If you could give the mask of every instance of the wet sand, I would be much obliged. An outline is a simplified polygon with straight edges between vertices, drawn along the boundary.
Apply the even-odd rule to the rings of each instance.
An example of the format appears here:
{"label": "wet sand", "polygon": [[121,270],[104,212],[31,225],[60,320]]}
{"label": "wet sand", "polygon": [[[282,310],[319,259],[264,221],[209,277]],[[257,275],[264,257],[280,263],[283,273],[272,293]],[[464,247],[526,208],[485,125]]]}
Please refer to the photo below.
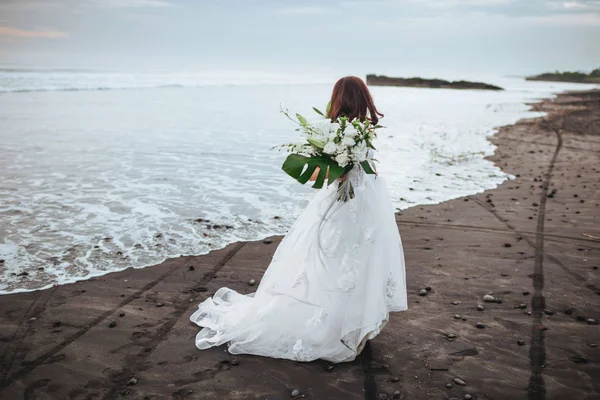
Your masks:
{"label": "wet sand", "polygon": [[[409,297],[409,311],[392,314],[390,322],[354,362],[334,365],[323,362],[304,363],[228,354],[223,347],[200,351],[193,347],[198,328],[187,320],[199,303],[224,285],[244,293],[253,292],[249,279],[260,279],[280,239],[234,244],[204,256],[175,258],[153,267],[124,271],[47,290],[0,297],[0,399],[289,399],[294,388],[308,399],[464,399],[532,399],[599,399],[600,391],[600,293],[600,91],[560,95],[557,100],[535,104],[533,108],[549,112],[548,117],[524,121],[503,129],[491,140],[499,147],[491,160],[516,177],[496,189],[432,206],[414,207],[396,215],[405,248]],[[419,296],[420,289],[429,288],[426,296]],[[494,301],[484,301],[484,295],[493,295]]]}

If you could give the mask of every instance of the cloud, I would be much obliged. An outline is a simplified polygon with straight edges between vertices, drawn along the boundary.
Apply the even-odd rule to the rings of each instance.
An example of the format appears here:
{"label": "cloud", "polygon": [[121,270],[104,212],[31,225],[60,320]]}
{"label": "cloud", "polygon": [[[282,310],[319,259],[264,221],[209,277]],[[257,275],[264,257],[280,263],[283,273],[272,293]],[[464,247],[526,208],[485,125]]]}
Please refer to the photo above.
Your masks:
{"label": "cloud", "polygon": [[534,16],[525,17],[521,18],[521,21],[529,25],[567,26],[600,26],[600,14],[590,13],[578,13],[576,14],[557,14]]}
{"label": "cloud", "polygon": [[451,8],[481,6],[479,7],[489,6],[506,5],[515,2],[519,0],[405,0],[401,1],[395,0],[375,0],[371,1],[363,0],[346,0],[341,2],[342,5],[347,6],[362,6],[366,7],[375,6],[393,6],[397,8],[402,8],[409,4],[426,8],[440,8],[447,9]]}
{"label": "cloud", "polygon": [[0,26],[0,37],[4,37],[33,38],[50,38],[54,39],[61,38],[66,38],[68,35],[68,33],[54,30],[27,30],[5,26]]}
{"label": "cloud", "polygon": [[296,7],[292,8],[278,9],[274,10],[274,13],[281,15],[323,15],[334,14],[340,11],[334,8],[315,6],[308,6],[306,7]]}
{"label": "cloud", "polygon": [[565,2],[558,3],[558,4],[554,3],[554,8],[561,8],[569,10],[587,10],[591,11],[593,10],[600,11],[600,1],[569,1]]}
{"label": "cloud", "polygon": [[428,32],[450,32],[454,34],[479,32],[481,35],[485,32],[513,30],[517,28],[524,28],[551,27],[555,28],[564,27],[600,27],[600,13],[569,13],[559,12],[541,15],[525,15],[513,16],[491,13],[470,11],[450,16],[432,15],[420,17],[400,17],[393,19],[379,21],[376,25],[386,30],[397,31],[411,31],[411,29],[424,29]]}
{"label": "cloud", "polygon": [[68,8],[69,10],[94,7],[99,8],[156,8],[173,6],[175,4],[168,0],[46,0],[42,1],[38,0],[0,0],[0,9],[10,11],[39,11],[43,9],[61,9]]}
{"label": "cloud", "polygon": [[60,1],[48,0],[44,1],[24,0],[2,0],[0,3],[0,10],[5,11],[32,11],[52,8],[63,7],[64,3]]}
{"label": "cloud", "polygon": [[155,7],[168,7],[174,5],[171,2],[163,0],[87,0],[87,3],[98,6],[102,7],[117,8],[132,8]]}
{"label": "cloud", "polygon": [[584,9],[588,7],[586,4],[575,2],[577,1],[574,1],[570,2],[566,2],[562,3],[562,7],[566,9]]}
{"label": "cloud", "polygon": [[409,0],[412,2],[427,6],[434,8],[446,8],[469,7],[482,7],[491,6],[506,5],[514,2],[516,0]]}

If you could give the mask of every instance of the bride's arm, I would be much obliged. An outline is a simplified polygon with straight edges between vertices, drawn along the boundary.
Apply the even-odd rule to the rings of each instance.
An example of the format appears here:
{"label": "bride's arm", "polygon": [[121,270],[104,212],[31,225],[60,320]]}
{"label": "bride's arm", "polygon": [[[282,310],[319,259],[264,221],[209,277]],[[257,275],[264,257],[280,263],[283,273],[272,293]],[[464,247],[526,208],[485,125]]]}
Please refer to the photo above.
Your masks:
{"label": "bride's arm", "polygon": [[[319,175],[320,169],[321,168],[317,167],[316,168],[313,173],[309,179],[311,181],[315,181]],[[327,179],[328,175],[328,170],[326,173],[325,179]]]}
{"label": "bride's arm", "polygon": [[[320,169],[321,168],[317,167],[316,168],[309,180],[311,181],[315,181],[319,175]],[[342,182],[346,180],[346,174],[345,174],[341,176],[341,177],[337,179]],[[328,171],[326,171],[325,179],[327,180],[328,176]]]}

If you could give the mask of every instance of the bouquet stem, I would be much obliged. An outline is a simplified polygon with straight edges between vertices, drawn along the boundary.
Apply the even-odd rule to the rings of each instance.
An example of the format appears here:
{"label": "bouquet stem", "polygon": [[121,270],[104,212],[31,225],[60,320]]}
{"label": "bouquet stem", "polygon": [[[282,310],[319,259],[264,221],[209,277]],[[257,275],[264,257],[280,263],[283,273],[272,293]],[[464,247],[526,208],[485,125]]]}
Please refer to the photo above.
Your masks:
{"label": "bouquet stem", "polygon": [[347,179],[342,182],[339,182],[338,191],[337,189],[338,195],[338,201],[342,201],[346,202],[351,199],[354,199],[355,195],[353,186],[351,182]]}

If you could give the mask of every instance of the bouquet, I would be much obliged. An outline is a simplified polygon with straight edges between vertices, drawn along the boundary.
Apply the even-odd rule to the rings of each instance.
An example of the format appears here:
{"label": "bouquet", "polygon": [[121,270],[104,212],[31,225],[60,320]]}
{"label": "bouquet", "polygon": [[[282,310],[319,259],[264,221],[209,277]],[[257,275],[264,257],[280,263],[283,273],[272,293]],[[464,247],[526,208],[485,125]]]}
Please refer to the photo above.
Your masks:
{"label": "bouquet", "polygon": [[[333,121],[325,116],[323,112],[313,107],[319,118],[313,123],[309,122],[306,118],[299,114],[295,114],[296,118],[291,117],[288,110],[281,108],[281,112],[299,126],[295,130],[302,132],[305,141],[296,145],[292,143],[279,146],[280,149],[285,147],[290,154],[284,162],[282,168],[286,173],[302,184],[306,183],[319,167],[319,173],[312,188],[322,188],[326,179],[331,184],[357,166],[367,174],[375,174],[374,163],[375,159],[370,158],[369,149],[376,150],[372,143],[376,135],[375,131],[383,126],[373,124],[367,119],[363,122],[356,118],[351,120],[347,117],[341,116]],[[348,179],[338,183],[338,200],[346,201],[354,197],[354,189]],[[329,113],[329,103],[325,112]]]}

